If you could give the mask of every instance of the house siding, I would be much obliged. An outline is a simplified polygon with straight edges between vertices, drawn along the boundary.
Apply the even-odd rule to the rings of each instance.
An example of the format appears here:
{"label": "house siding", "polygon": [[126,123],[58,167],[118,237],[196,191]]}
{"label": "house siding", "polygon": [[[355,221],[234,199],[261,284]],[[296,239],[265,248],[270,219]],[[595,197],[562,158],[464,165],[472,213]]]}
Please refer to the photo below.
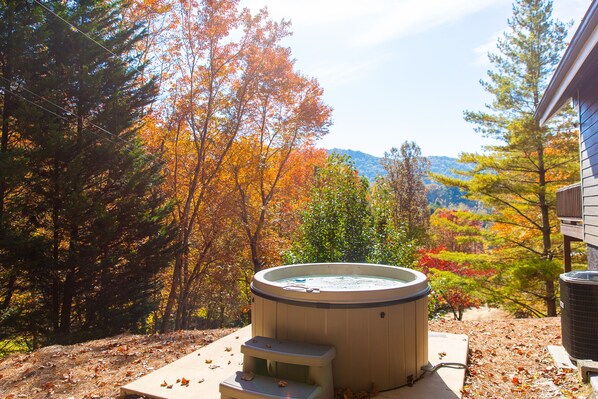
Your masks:
{"label": "house siding", "polygon": [[[596,252],[595,260],[598,260],[598,151],[598,75],[595,75],[579,88],[577,102],[579,106],[580,130],[580,153],[582,188],[583,223],[584,227],[584,240],[588,245],[588,252]],[[598,263],[593,261],[595,267],[598,267]]]}
{"label": "house siding", "polygon": [[587,247],[587,254],[588,270],[597,270],[598,272],[598,247],[588,244]]}

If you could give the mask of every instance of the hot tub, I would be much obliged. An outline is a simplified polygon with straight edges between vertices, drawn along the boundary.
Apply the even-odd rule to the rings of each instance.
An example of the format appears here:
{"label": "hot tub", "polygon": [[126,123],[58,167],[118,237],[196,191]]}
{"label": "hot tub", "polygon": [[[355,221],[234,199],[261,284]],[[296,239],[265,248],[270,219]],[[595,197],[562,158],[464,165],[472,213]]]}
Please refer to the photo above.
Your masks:
{"label": "hot tub", "polygon": [[348,388],[354,391],[369,390],[374,383],[378,390],[387,390],[408,384],[422,374],[421,368],[428,364],[428,350],[427,297],[430,290],[426,276],[414,270],[392,266],[349,263],[323,263],[282,266],[257,272],[251,285],[252,297],[252,334],[287,340],[332,345],[336,348],[337,355],[333,362],[333,377],[335,387]]}

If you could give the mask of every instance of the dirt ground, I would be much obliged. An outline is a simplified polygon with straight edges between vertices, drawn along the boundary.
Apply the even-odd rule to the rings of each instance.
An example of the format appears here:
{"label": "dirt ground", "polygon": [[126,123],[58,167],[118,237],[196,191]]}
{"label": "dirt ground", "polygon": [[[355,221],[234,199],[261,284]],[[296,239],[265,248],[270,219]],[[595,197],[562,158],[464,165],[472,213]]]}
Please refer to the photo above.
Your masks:
{"label": "dirt ground", "polygon": [[474,320],[458,321],[446,320],[430,321],[429,326],[430,330],[459,334],[466,334],[469,338],[469,374],[466,378],[463,394],[463,398],[485,398],[489,399],[500,398],[530,398],[538,399],[561,398],[592,398],[591,387],[582,383],[577,370],[561,370],[556,367],[547,349],[547,345],[561,345],[560,317],[540,319],[507,319],[478,321]]}
{"label": "dirt ground", "polygon": [[[28,354],[14,354],[0,361],[0,399],[32,398],[81,399],[117,398],[120,387],[197,349],[233,331],[229,329],[221,330],[191,331],[149,336],[125,335],[68,346],[50,346]],[[467,334],[470,340],[469,373],[462,393],[464,398],[591,398],[591,388],[581,383],[576,371],[564,371],[556,368],[545,346],[561,344],[559,318],[518,320],[508,319],[478,321],[474,320],[462,321],[444,320],[430,321],[429,327],[432,331]]]}

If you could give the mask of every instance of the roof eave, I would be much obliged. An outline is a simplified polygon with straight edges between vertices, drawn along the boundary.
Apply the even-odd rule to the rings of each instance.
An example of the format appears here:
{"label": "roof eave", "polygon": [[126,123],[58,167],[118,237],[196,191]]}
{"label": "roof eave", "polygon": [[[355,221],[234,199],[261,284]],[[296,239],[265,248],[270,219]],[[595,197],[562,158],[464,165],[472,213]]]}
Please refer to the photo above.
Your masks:
{"label": "roof eave", "polygon": [[570,100],[576,91],[572,84],[593,49],[598,43],[598,1],[593,1],[571,41],[542,97],[534,115],[535,119],[539,121],[542,126]]}

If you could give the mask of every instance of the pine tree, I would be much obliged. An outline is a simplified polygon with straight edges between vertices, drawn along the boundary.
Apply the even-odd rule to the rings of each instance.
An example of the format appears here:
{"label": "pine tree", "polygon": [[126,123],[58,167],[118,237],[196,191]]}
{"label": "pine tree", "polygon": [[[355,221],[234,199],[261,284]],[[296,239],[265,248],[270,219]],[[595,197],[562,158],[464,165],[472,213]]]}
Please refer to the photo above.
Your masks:
{"label": "pine tree", "polygon": [[16,127],[16,118],[17,98],[14,93],[23,77],[32,55],[37,47],[25,45],[34,41],[35,32],[34,27],[41,21],[41,15],[29,1],[9,1],[0,2],[0,18],[3,22],[0,26],[0,118],[1,122],[0,147],[0,340],[18,338],[24,330],[30,329],[34,322],[34,318],[25,316],[34,314],[36,308],[31,306],[31,296],[28,291],[27,276],[23,266],[39,255],[38,240],[31,225],[19,217],[19,204],[15,199],[23,189],[23,179],[26,173],[23,157],[25,146]]}
{"label": "pine tree", "polygon": [[26,44],[35,50],[20,83],[14,120],[22,143],[26,144],[23,190],[15,200],[20,210],[19,219],[29,223],[40,253],[26,265],[30,295],[39,309],[38,332],[46,341],[66,342],[142,328],[160,289],[157,275],[169,262],[171,231],[164,223],[169,206],[157,189],[161,179],[159,163],[146,154],[137,135],[143,109],[156,95],[155,82],[140,83],[143,66],[136,57],[135,45],[143,36],[142,27],[128,24],[121,19],[123,3],[94,0],[84,0],[77,2],[49,2],[35,8],[43,11],[43,19],[36,27],[36,40]]}
{"label": "pine tree", "polygon": [[[437,176],[441,182],[466,189],[471,199],[479,200],[494,211],[489,218],[498,247],[495,253],[499,272],[491,281],[495,295],[534,315],[556,316],[556,296],[555,281],[559,272],[558,264],[554,259],[559,253],[553,242],[558,226],[555,213],[555,189],[577,180],[577,138],[566,112],[549,126],[542,127],[532,118],[536,107],[565,46],[566,25],[551,18],[553,1],[539,0],[516,0],[513,6],[513,16],[508,22],[510,28],[497,43],[498,54],[488,54],[494,69],[488,72],[488,81],[480,82],[485,90],[494,97],[486,112],[465,112],[465,120],[477,125],[477,131],[496,140],[497,144],[488,146],[483,154],[463,154],[459,161],[475,165],[471,171],[459,173],[471,179],[466,181]],[[535,304],[540,299],[546,310],[542,312]]]}

